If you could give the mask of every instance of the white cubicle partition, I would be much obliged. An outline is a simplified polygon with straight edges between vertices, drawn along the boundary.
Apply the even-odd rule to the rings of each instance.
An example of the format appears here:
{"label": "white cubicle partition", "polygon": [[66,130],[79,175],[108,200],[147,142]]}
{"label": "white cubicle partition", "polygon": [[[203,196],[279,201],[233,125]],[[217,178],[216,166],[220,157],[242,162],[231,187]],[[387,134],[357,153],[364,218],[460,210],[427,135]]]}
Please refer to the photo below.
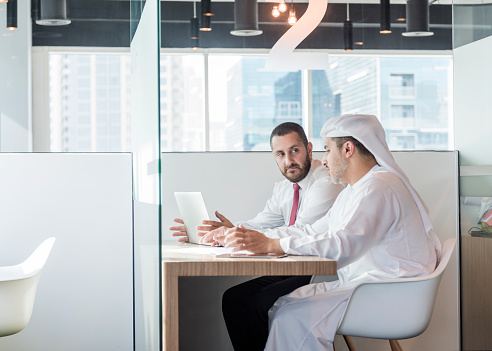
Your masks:
{"label": "white cubicle partition", "polygon": [[57,239],[41,275],[31,321],[23,331],[11,336],[0,338],[0,350],[31,351],[42,351],[133,350],[132,205],[132,167],[130,154],[64,154],[50,153],[42,154],[30,153],[6,154],[0,153],[0,266],[21,263],[46,238],[53,236]]}
{"label": "white cubicle partition", "polygon": [[[283,179],[270,152],[235,153],[219,153],[164,153],[162,160],[162,203],[163,239],[171,239],[171,232],[167,229],[172,223],[172,218],[180,216],[173,195],[173,191],[202,191],[211,217],[216,209],[233,221],[242,220],[251,218],[262,209],[266,201],[271,195],[274,182]],[[393,152],[395,159],[406,173],[414,186],[428,206],[437,233],[441,240],[458,236],[458,167],[457,152]],[[218,278],[185,278],[180,292],[180,325],[186,325],[186,331],[194,330],[194,337],[181,333],[180,342],[184,350],[196,348],[199,342],[200,350],[232,350],[222,319],[220,307],[220,295],[225,288],[242,280],[238,278],[232,278],[228,281]],[[419,337],[401,342],[405,350],[459,350],[459,285],[458,256],[459,248],[457,247],[443,278],[436,303],[433,317],[429,328]],[[364,350],[389,350],[389,345],[380,340],[355,339],[356,346]],[[346,350],[346,346],[337,339],[336,344],[337,351]],[[318,152],[314,156],[321,160],[323,153]]]}

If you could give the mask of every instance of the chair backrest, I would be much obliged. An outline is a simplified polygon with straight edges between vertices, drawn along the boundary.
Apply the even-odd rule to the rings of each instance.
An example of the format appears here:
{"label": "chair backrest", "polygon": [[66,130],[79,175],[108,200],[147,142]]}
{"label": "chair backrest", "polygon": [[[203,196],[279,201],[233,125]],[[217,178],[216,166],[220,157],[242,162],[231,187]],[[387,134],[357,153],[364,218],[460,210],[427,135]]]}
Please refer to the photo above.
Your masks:
{"label": "chair backrest", "polygon": [[389,339],[397,340],[415,337],[425,331],[430,322],[439,285],[443,272],[449,261],[457,240],[453,238],[444,242],[440,261],[434,272],[426,276],[364,283],[360,285],[354,290],[349,299],[346,310],[338,329],[337,334],[372,338]]}
{"label": "chair backrest", "polygon": [[0,336],[8,336],[19,332],[25,328],[31,318],[35,297],[37,287],[42,269],[44,266],[54,244],[56,238],[48,238],[22,263],[14,266],[4,267],[0,267]]}

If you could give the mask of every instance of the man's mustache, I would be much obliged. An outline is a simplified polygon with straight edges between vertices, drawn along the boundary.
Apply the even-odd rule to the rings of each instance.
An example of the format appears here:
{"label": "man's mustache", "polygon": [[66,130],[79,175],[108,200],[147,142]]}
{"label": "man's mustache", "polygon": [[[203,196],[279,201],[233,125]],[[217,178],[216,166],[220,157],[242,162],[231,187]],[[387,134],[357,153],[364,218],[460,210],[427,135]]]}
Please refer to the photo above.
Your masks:
{"label": "man's mustache", "polygon": [[296,164],[293,164],[286,166],[284,169],[285,172],[292,168],[294,168],[301,169],[300,165]]}

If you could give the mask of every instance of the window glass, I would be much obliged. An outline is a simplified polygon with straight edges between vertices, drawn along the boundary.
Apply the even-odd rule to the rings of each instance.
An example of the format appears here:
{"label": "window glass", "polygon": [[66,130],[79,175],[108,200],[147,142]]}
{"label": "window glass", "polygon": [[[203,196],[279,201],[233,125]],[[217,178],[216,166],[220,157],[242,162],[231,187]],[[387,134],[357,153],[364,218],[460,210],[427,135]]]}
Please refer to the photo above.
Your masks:
{"label": "window glass", "polygon": [[[326,71],[311,71],[310,86],[302,86],[301,72],[264,72],[266,55],[255,55],[195,53],[191,54],[162,54],[160,65],[160,114],[162,151],[206,151],[208,138],[208,150],[217,151],[270,150],[269,136],[275,126],[288,120],[307,126],[306,116],[312,123],[312,140],[316,150],[323,150],[323,140],[318,134],[328,118],[349,113],[372,114],[377,115],[385,129],[388,143],[392,150],[446,150],[452,148],[450,136],[451,124],[452,60],[447,56],[358,56],[330,55],[330,69]],[[52,151],[131,151],[130,85],[131,67],[129,54],[67,54],[51,53],[50,58],[50,138]],[[303,98],[309,92],[312,103],[306,112]],[[205,69],[208,70],[208,92],[205,91]],[[208,66],[204,67],[206,55]]]}
{"label": "window glass", "polygon": [[131,133],[127,133],[130,121],[130,54],[111,55],[107,54],[66,54],[52,53],[49,58],[50,66],[50,134],[51,150],[68,152],[85,151],[131,151]]}
{"label": "window glass", "polygon": [[276,125],[286,121],[291,121],[302,124],[302,105],[301,72],[268,72],[264,71],[266,56],[214,55],[209,55],[210,132],[210,149],[214,151],[222,150],[231,151],[270,150],[269,137],[272,130]]}
{"label": "window glass", "polygon": [[204,89],[204,59],[202,55],[160,55],[160,101],[161,147],[162,151],[205,151],[205,146],[204,142],[205,130]]}
{"label": "window glass", "polygon": [[450,107],[452,76],[452,62],[450,57],[401,56],[395,57],[364,57],[332,56],[329,71],[313,71],[313,129],[315,149],[322,149],[323,140],[319,135],[322,126],[328,118],[342,114],[372,114],[377,116],[385,129],[389,147],[393,150],[446,150],[452,148],[449,136],[452,120]]}

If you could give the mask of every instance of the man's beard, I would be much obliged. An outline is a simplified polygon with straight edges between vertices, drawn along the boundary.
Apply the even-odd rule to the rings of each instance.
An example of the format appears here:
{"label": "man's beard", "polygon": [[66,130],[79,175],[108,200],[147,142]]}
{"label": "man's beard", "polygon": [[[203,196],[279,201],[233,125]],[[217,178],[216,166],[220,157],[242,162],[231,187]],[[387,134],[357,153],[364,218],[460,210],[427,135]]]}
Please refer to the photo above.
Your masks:
{"label": "man's beard", "polygon": [[332,183],[337,184],[343,184],[342,178],[345,172],[349,165],[349,163],[343,159],[341,155],[339,155],[339,157],[335,165],[335,170],[331,168],[330,169],[330,174]]}
{"label": "man's beard", "polygon": [[[302,168],[297,164],[292,164],[288,166],[286,166],[282,172],[282,173],[289,181],[293,183],[297,183],[301,181],[306,177],[309,172],[311,165],[311,161],[309,157],[306,157],[306,159],[304,163]],[[297,174],[291,175],[287,174],[290,167],[295,167],[300,170],[301,170],[301,172]]]}

